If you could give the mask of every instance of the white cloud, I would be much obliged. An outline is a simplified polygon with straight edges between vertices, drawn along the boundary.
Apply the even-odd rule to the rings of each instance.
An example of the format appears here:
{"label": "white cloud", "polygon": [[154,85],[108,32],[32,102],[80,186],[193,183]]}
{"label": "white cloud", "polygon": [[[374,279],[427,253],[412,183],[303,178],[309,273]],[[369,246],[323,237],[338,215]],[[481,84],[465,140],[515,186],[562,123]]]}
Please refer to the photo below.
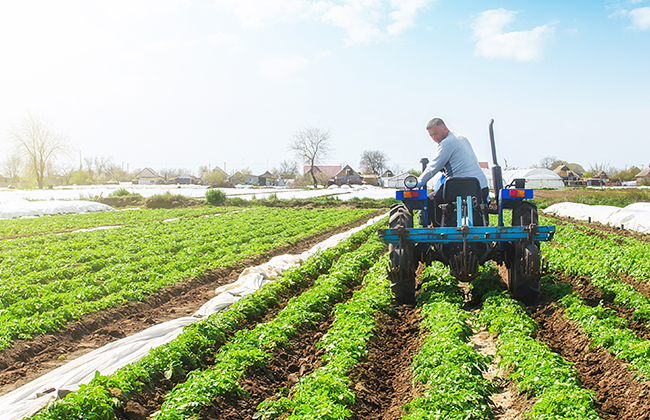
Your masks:
{"label": "white cloud", "polygon": [[545,46],[554,36],[555,30],[554,26],[543,25],[527,31],[504,32],[505,27],[514,20],[517,12],[502,9],[483,11],[472,26],[474,30],[474,37],[477,41],[474,52],[476,56],[482,56],[490,58],[514,59],[518,61],[531,61],[541,59]]}
{"label": "white cloud", "polygon": [[632,22],[633,27],[640,30],[645,30],[650,29],[650,7],[642,7],[629,11],[628,15]]}
{"label": "white cloud", "polygon": [[259,74],[263,77],[276,81],[284,80],[293,74],[302,70],[308,66],[309,62],[305,58],[298,56],[281,56],[261,62]]}
{"label": "white cloud", "polygon": [[346,34],[345,42],[347,45],[364,44],[381,40],[387,37],[401,34],[407,29],[415,25],[414,21],[418,12],[434,0],[320,0],[316,1],[294,0],[216,0],[217,4],[226,10],[230,11],[238,17],[244,26],[252,28],[257,28],[276,23],[285,22],[291,22],[309,19],[319,20],[342,29]]}
{"label": "white cloud", "polygon": [[235,34],[223,33],[218,33],[209,36],[210,42],[217,46],[222,46],[235,47],[239,46],[240,40],[240,36]]}

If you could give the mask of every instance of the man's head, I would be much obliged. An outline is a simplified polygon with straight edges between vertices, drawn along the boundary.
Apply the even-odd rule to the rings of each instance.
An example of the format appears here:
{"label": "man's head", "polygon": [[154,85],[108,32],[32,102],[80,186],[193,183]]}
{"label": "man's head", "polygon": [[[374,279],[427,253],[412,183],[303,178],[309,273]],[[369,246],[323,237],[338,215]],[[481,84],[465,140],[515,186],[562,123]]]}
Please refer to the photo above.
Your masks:
{"label": "man's head", "polygon": [[431,137],[435,142],[439,144],[444,138],[446,138],[449,133],[449,131],[442,119],[438,118],[434,118],[428,122],[426,129]]}

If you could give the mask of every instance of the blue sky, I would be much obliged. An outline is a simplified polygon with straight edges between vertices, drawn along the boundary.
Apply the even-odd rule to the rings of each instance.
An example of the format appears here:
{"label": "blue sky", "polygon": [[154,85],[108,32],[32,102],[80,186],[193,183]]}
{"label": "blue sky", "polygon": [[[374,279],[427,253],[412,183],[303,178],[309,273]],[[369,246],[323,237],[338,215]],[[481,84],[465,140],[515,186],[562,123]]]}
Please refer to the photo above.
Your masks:
{"label": "blue sky", "polygon": [[228,171],[249,167],[257,174],[277,166],[283,160],[294,159],[287,147],[296,131],[308,125],[331,130],[335,151],[325,163],[357,166],[362,150],[381,150],[390,157],[389,165],[406,169],[418,166],[419,158],[433,155],[435,146],[423,128],[431,117],[443,117],[452,131],[468,136],[481,160],[490,160],[487,127],[493,117],[501,165],[529,166],[549,155],[584,165],[646,166],[650,165],[650,0],[594,1],[330,0],[196,0],[26,1],[0,4],[0,153],[9,151],[7,130],[23,119],[27,111],[42,115],[70,137],[77,150],[71,158],[107,155],[133,169],[147,166],[197,169],[199,165],[226,165]]}

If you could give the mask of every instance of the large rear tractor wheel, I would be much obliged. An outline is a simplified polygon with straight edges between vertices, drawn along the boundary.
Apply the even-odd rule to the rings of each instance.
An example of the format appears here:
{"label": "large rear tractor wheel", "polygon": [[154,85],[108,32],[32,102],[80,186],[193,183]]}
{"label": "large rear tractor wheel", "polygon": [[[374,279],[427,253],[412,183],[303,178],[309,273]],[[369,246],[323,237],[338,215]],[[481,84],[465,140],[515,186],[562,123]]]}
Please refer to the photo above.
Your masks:
{"label": "large rear tractor wheel", "polygon": [[[391,284],[391,289],[396,301],[401,304],[413,304],[415,301],[415,273],[416,269],[414,259],[413,244],[401,239],[399,244],[389,244],[390,267],[389,276]],[[392,206],[390,212],[389,227],[392,229],[403,229],[404,234],[407,232],[404,229],[413,228],[413,217],[406,206],[402,203],[397,203]]]}
{"label": "large rear tractor wheel", "polygon": [[515,254],[515,258],[508,271],[508,288],[513,297],[525,303],[533,303],[539,298],[540,290],[540,255],[539,248],[533,244],[529,244],[525,246],[518,246]]}
{"label": "large rear tractor wheel", "polygon": [[[540,290],[541,266],[540,262],[541,258],[540,254],[539,243],[523,243],[515,244],[514,258],[509,266],[508,275],[508,288],[513,297],[525,303],[530,303],[534,302],[539,298]],[[513,209],[512,216],[512,226],[529,226],[531,223],[538,224],[537,206],[532,203],[523,201]]]}

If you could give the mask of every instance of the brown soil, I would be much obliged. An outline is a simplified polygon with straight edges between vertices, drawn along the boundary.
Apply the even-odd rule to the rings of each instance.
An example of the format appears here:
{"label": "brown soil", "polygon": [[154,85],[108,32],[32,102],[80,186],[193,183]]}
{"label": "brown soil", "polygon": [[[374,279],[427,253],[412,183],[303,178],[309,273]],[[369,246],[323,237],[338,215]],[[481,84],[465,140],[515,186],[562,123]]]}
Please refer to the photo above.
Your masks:
{"label": "brown soil", "polygon": [[0,353],[0,395],[3,395],[27,383],[72,360],[117,339],[134,334],[156,324],[192,314],[205,302],[214,296],[214,289],[219,286],[230,283],[236,280],[243,268],[265,262],[271,257],[287,253],[294,254],[300,253],[335,233],[341,232],[362,224],[383,211],[378,211],[367,217],[340,227],[301,240],[294,244],[284,245],[266,253],[251,257],[231,267],[223,267],[203,276],[170,286],[148,297],[145,302],[134,302],[104,311],[84,316],[81,320],[69,323],[67,328],[59,332],[38,336],[29,341],[17,340],[13,346]]}
{"label": "brown soil", "polygon": [[316,347],[316,345],[331,326],[331,319],[325,319],[313,326],[303,326],[298,329],[298,333],[289,344],[276,348],[273,353],[274,357],[266,365],[263,369],[255,368],[247,370],[243,379],[240,383],[246,392],[247,399],[235,394],[229,394],[218,398],[200,412],[199,418],[206,420],[217,419],[221,420],[250,419],[256,413],[258,404],[277,395],[282,388],[290,389],[299,381],[300,377],[311,373],[320,366],[324,350]]}
{"label": "brown soil", "polygon": [[412,374],[410,368],[413,358],[418,352],[421,346],[419,325],[421,320],[419,310],[406,305],[400,305],[390,314],[379,312],[376,317],[378,328],[374,337],[370,339],[367,360],[360,362],[351,373],[350,377],[356,397],[356,403],[350,408],[353,413],[351,419],[382,419],[389,420],[402,418],[404,414],[402,406],[414,398],[415,391],[412,386]]}
{"label": "brown soil", "polygon": [[[263,401],[276,395],[281,388],[290,388],[297,383],[300,377],[310,373],[320,366],[323,351],[315,346],[322,336],[331,327],[331,320],[326,318],[314,325],[298,327],[296,336],[291,339],[290,343],[276,347],[273,351],[273,358],[269,360],[263,368],[248,368],[240,382],[248,397],[230,393],[215,400],[208,406],[202,409],[199,418],[204,419],[251,419],[257,410],[257,406]],[[147,390],[134,396],[125,407],[123,411],[118,413],[118,419],[146,419],[154,412],[160,409],[166,394],[174,385],[163,379],[154,391]]]}
{"label": "brown soil", "polygon": [[574,364],[579,373],[579,378],[584,387],[595,392],[595,406],[600,416],[607,420],[650,420],[650,384],[634,380],[634,374],[629,370],[627,365],[607,352],[602,350],[590,348],[590,341],[574,324],[563,317],[563,311],[554,303],[546,301],[536,306],[531,308],[533,317],[539,325],[538,338],[548,344],[552,350]]}
{"label": "brown soil", "polygon": [[573,276],[559,275],[558,280],[562,282],[571,283],[573,290],[579,294],[584,300],[586,304],[593,307],[600,304],[615,311],[617,315],[627,320],[628,326],[633,331],[640,337],[644,339],[650,339],[650,332],[647,321],[641,321],[633,319],[634,311],[628,308],[613,303],[614,296],[607,295],[593,285],[589,276]]}

